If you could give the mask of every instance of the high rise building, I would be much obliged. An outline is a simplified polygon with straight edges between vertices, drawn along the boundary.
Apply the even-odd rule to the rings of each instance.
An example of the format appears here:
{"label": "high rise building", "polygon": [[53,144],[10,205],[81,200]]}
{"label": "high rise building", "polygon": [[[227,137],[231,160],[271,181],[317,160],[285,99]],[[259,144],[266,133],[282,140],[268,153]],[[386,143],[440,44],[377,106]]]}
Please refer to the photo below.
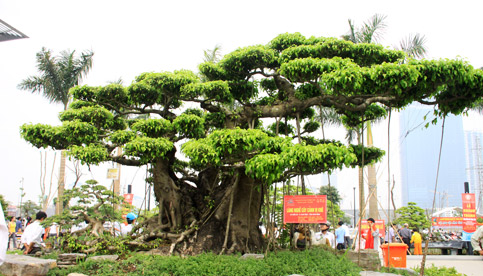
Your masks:
{"label": "high rise building", "polygon": [[[421,105],[412,105],[400,113],[400,130],[401,182],[402,202],[404,206],[409,202],[415,202],[420,208],[429,209],[433,208],[433,196],[435,192],[435,187],[440,149],[443,118],[435,124],[430,124],[426,129],[425,124],[432,121],[429,117],[433,116],[433,108]],[[456,206],[461,206],[461,193],[463,193],[463,184],[467,179],[466,145],[462,117],[450,115],[446,119],[444,125],[444,132],[438,180],[435,197],[435,208],[442,208]]]}
{"label": "high rise building", "polygon": [[466,168],[467,178],[469,183],[470,193],[474,193],[477,201],[476,204],[477,212],[480,213],[483,211],[483,143],[483,133],[477,131],[472,130],[468,131],[465,131],[466,145]]}

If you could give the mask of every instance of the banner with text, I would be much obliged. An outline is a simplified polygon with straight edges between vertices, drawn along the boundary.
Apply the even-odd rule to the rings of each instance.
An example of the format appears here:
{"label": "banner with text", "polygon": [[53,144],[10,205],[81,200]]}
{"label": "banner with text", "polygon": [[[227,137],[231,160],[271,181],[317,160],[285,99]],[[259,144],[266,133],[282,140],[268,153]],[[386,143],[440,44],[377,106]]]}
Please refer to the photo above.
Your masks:
{"label": "banner with text", "polygon": [[477,227],[476,216],[476,211],[475,194],[471,193],[463,193],[462,195],[463,209],[463,231],[468,232],[466,233],[471,233],[475,232]]}
{"label": "banner with text", "polygon": [[[375,225],[377,230],[378,228],[380,237],[385,238],[385,221],[383,220],[375,220]],[[361,232],[363,235],[369,231],[369,225],[367,221],[368,220],[361,220]]]}
{"label": "banner with text", "polygon": [[432,220],[432,225],[433,227],[442,228],[459,228],[463,227],[463,218],[461,217],[433,217]]}
{"label": "banner with text", "polygon": [[284,196],[284,223],[321,223],[327,221],[327,199],[326,195],[296,195],[294,196]]}

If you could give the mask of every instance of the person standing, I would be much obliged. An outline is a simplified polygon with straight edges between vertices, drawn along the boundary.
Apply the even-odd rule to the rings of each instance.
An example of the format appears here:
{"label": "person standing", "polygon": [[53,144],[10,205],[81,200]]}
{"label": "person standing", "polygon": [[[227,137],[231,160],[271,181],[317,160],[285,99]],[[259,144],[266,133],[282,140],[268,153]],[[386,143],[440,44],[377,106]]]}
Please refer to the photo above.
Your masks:
{"label": "person standing", "polygon": [[304,224],[301,224],[296,227],[293,239],[295,247],[296,248],[300,249],[304,249],[307,247],[307,243],[310,243],[311,241],[311,237],[310,233],[307,228],[302,225]]}
{"label": "person standing", "polygon": [[335,232],[336,244],[337,244],[336,248],[339,250],[343,250],[346,249],[345,243],[345,239],[346,233],[345,229],[342,227],[343,223],[342,221],[339,221],[338,226]]}
{"label": "person standing", "polygon": [[40,210],[36,215],[36,220],[32,223],[27,226],[21,238],[21,241],[25,248],[24,254],[33,254],[36,252],[41,250],[40,248],[42,241],[42,236],[44,229],[41,224],[47,217],[46,213]]}
{"label": "person standing", "polygon": [[1,203],[0,204],[0,265],[2,265],[6,258],[6,253],[8,246],[8,242],[7,244],[8,238],[8,230]]}
{"label": "person standing", "polygon": [[344,236],[345,242],[345,246],[347,249],[351,247],[352,243],[351,245],[350,231],[349,227],[345,224],[344,223],[340,226],[345,230],[345,238]]}
{"label": "person standing", "polygon": [[474,252],[478,252],[478,254],[483,256],[483,251],[482,247],[483,243],[483,226],[481,226],[477,228],[477,229],[473,234],[471,237],[471,243]]}
{"label": "person standing", "polygon": [[369,230],[367,234],[366,244],[365,245],[365,249],[373,249],[378,250],[379,248],[380,243],[379,238],[379,231],[376,227],[375,225],[375,221],[373,218],[369,218],[367,221],[369,226]]}
{"label": "person standing", "polygon": [[22,232],[22,222],[21,217],[17,217],[16,223],[16,227],[15,232],[18,233]]}
{"label": "person standing", "polygon": [[[17,244],[16,231],[16,218],[12,216],[11,220],[8,225],[9,235],[8,242],[9,248],[16,249],[17,247],[16,242]],[[10,246],[11,245],[13,246]]]}
{"label": "person standing", "polygon": [[414,230],[413,228],[413,233],[410,243],[414,243],[414,255],[422,255],[422,237],[417,228],[415,228]]}
{"label": "person standing", "polygon": [[28,216],[25,221],[24,229],[29,225],[31,224],[32,220],[33,219],[29,216]]}
{"label": "person standing", "polygon": [[408,254],[409,252],[411,236],[411,229],[410,231],[408,227],[409,227],[407,223],[406,222],[401,230],[400,228],[399,235],[401,236],[403,243],[404,243],[408,246],[407,253]]}
{"label": "person standing", "polygon": [[329,231],[331,225],[330,222],[320,223],[321,231],[321,239],[328,241],[326,244],[335,249],[336,248],[336,244],[335,235]]}
{"label": "person standing", "polygon": [[388,231],[387,231],[384,243],[393,243],[395,240],[395,225],[390,226],[389,224],[388,227]]}

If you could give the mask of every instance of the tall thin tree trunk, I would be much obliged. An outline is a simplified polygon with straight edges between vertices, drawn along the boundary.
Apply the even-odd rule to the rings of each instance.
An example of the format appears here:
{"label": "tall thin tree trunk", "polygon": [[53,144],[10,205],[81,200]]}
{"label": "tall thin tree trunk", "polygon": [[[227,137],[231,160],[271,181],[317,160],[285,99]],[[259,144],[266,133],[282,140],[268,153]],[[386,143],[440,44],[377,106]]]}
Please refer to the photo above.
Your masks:
{"label": "tall thin tree trunk", "polygon": [[[359,210],[361,218],[363,215],[364,217],[365,211],[364,213],[365,199],[364,187],[363,178],[363,166],[359,166],[358,170],[359,190]],[[362,143],[362,139],[361,134],[359,129],[357,132],[357,134],[358,144],[361,145]]]}
{"label": "tall thin tree trunk", "polygon": [[[369,194],[373,194],[372,195],[369,199],[369,217],[376,219],[380,218],[379,217],[378,207],[377,200],[377,189],[376,170],[374,165],[370,165],[369,167],[368,165],[368,180]],[[371,126],[370,122],[367,122],[367,147],[372,147],[373,145],[373,139]]]}
{"label": "tall thin tree trunk", "polygon": [[[120,186],[121,168],[121,164],[117,163],[118,172],[118,176],[117,178],[113,180],[113,192],[116,196],[120,195]],[[117,156],[122,156],[122,147],[118,147],[117,150]],[[121,207],[117,204],[115,204],[114,207],[115,210],[117,210]]]}
{"label": "tall thin tree trunk", "polygon": [[61,158],[59,171],[58,188],[58,196],[56,204],[56,214],[59,215],[63,212],[63,197],[65,186],[65,178],[66,158],[66,151],[62,149],[61,154]]}

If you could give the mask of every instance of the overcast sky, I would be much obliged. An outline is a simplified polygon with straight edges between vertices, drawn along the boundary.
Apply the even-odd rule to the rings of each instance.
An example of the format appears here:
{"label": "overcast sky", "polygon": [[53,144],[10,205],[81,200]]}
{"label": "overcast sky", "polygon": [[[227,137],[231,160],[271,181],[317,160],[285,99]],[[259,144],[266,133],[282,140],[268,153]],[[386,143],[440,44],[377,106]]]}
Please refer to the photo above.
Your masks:
{"label": "overcast sky", "polygon": [[[19,127],[25,123],[39,123],[58,124],[58,112],[62,110],[62,105],[51,104],[39,95],[17,89],[17,85],[26,77],[37,74],[35,55],[43,46],[57,53],[63,50],[91,50],[95,53],[93,68],[82,84],[103,85],[121,78],[126,86],[140,73],[148,71],[170,71],[178,69],[196,70],[203,57],[203,50],[210,49],[219,44],[225,54],[239,47],[267,43],[278,34],[288,32],[299,32],[306,36],[316,36],[339,37],[348,31],[347,19],[353,19],[357,26],[376,13],[387,15],[387,28],[381,44],[392,47],[409,34],[420,33],[426,36],[430,59],[449,58],[461,58],[478,68],[483,67],[482,38],[481,1],[329,1],[149,1],[114,1],[20,0],[10,1],[0,0],[0,18],[27,35],[30,38],[0,43],[0,96],[1,140],[0,147],[1,193],[13,204],[18,203],[20,182],[23,177],[26,191],[26,199],[36,200],[40,192],[39,184],[40,172],[39,150],[26,143],[19,137]],[[121,178],[122,184],[133,182],[135,195],[143,197],[145,171],[134,169],[126,172]],[[85,179],[94,178],[105,184],[111,183],[105,179],[105,167],[91,172],[84,169]],[[51,150],[49,156],[54,157]]]}

